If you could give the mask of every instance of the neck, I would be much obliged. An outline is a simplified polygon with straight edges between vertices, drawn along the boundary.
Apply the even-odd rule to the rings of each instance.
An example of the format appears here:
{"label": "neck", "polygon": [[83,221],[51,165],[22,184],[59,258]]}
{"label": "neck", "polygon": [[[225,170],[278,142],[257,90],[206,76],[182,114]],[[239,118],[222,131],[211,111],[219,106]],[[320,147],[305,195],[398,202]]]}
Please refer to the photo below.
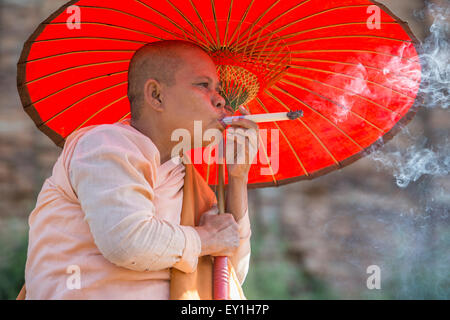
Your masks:
{"label": "neck", "polygon": [[164,163],[172,158],[172,150],[176,142],[170,140],[171,133],[155,124],[153,121],[146,120],[145,126],[140,120],[131,119],[131,125],[137,130],[143,134],[150,138],[150,139],[157,148],[159,152],[160,156],[160,164]]}

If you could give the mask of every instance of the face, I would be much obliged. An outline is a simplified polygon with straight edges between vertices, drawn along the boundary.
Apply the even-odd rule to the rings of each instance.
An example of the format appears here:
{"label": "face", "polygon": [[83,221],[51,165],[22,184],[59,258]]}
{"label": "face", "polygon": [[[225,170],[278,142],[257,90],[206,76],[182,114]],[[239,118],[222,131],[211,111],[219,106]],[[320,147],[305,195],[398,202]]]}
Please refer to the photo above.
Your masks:
{"label": "face", "polygon": [[[225,128],[220,120],[226,116],[231,115],[231,112],[225,108],[225,99],[220,95],[221,87],[218,77],[215,64],[209,56],[200,50],[193,49],[184,52],[182,56],[184,62],[175,76],[176,82],[173,86],[162,86],[162,96],[164,103],[165,120],[173,130],[180,128],[187,129],[194,137],[194,121],[201,121],[203,134],[208,129],[216,129],[223,131]],[[205,142],[204,145],[209,143]]]}

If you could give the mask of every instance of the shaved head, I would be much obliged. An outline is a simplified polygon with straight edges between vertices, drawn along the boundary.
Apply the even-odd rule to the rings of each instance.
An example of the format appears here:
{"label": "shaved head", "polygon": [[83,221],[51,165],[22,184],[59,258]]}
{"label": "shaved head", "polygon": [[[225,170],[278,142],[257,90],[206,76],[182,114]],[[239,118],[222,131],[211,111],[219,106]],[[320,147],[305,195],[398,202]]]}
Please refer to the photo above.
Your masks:
{"label": "shaved head", "polygon": [[145,83],[149,79],[153,79],[168,86],[173,86],[176,82],[176,73],[184,63],[183,55],[189,50],[193,50],[202,51],[207,54],[202,48],[193,43],[179,40],[168,40],[150,43],[144,46],[137,51],[131,59],[128,74],[128,98],[130,102],[131,112],[132,119],[139,119],[141,112],[141,108],[143,105],[143,91]]}

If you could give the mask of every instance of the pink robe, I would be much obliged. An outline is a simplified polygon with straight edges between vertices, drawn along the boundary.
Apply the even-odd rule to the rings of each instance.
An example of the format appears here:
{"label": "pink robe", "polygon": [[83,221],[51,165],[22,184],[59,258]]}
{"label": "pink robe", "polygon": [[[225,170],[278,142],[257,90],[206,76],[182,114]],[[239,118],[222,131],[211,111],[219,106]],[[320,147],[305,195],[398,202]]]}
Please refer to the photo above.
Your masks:
{"label": "pink robe", "polygon": [[[38,197],[36,205],[29,218],[29,243],[25,274],[26,299],[169,299],[170,267],[189,273],[195,270],[201,249],[201,242],[198,234],[193,227],[179,225],[183,197],[184,167],[179,158],[174,158],[160,165],[159,151],[150,139],[131,126],[128,119],[112,125],[91,126],[77,131],[68,138],[64,148],[53,169],[52,176],[46,180]],[[243,284],[249,267],[251,229],[247,212],[238,223],[241,237],[241,245],[231,259],[238,279]],[[237,286],[231,282],[230,291],[232,300],[239,297]]]}

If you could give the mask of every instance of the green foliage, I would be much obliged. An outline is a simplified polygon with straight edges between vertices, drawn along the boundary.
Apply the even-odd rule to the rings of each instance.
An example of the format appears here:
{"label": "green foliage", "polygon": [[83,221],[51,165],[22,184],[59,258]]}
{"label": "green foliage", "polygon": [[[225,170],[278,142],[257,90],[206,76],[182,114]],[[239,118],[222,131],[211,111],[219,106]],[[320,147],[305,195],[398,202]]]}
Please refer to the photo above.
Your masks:
{"label": "green foliage", "polygon": [[335,295],[329,287],[322,281],[307,272],[299,261],[294,261],[289,257],[288,250],[289,248],[287,243],[281,235],[282,231],[277,218],[271,220],[270,228],[268,231],[255,220],[252,224],[252,237],[251,241],[252,249],[250,266],[248,274],[243,286],[244,293],[248,299],[290,300],[311,299],[336,299]]}
{"label": "green foliage", "polygon": [[28,240],[28,233],[23,227],[27,223],[13,219],[1,223],[0,244],[0,300],[15,299],[24,283],[24,275],[27,252]]}

